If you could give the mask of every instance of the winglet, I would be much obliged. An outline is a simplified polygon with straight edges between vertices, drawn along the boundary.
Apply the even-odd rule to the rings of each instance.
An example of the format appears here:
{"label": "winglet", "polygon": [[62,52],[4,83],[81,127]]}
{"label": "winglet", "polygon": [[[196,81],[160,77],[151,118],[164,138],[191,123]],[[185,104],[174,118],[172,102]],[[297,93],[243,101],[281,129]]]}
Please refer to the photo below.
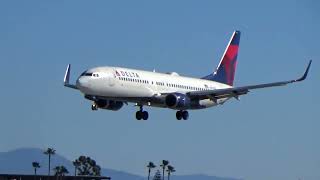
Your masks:
{"label": "winglet", "polygon": [[305,80],[308,74],[309,70],[311,66],[312,60],[310,60],[308,65],[303,75],[303,76],[298,79],[294,80],[294,82],[297,82]]}
{"label": "winglet", "polygon": [[68,64],[65,74],[64,79],[64,85],[65,85],[69,84],[70,74],[70,72],[71,64]]}
{"label": "winglet", "polygon": [[75,89],[78,89],[75,85],[69,84],[70,74],[71,64],[68,64],[65,74],[64,79],[64,86]]}

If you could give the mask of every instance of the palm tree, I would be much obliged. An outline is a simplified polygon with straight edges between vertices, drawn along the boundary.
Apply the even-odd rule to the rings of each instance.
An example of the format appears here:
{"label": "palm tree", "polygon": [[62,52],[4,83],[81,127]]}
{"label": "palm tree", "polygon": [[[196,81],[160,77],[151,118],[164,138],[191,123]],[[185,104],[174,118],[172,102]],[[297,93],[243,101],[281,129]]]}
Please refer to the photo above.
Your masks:
{"label": "palm tree", "polygon": [[77,174],[77,168],[81,165],[79,160],[77,158],[74,162],[73,160],[73,164],[75,168],[74,172],[74,176],[78,175]]}
{"label": "palm tree", "polygon": [[169,161],[165,160],[162,160],[162,164],[159,166],[161,166],[163,170],[162,177],[163,175],[162,179],[164,180],[164,174],[166,167],[167,165],[168,167]]}
{"label": "palm tree", "polygon": [[40,166],[39,162],[32,162],[32,167],[33,165],[35,175],[37,175],[37,168],[40,168]]}
{"label": "palm tree", "polygon": [[60,166],[60,172],[61,176],[66,176],[64,175],[69,173],[69,172],[65,166]]}
{"label": "palm tree", "polygon": [[45,152],[44,150],[44,154],[47,155],[48,155],[49,162],[48,165],[48,175],[50,175],[50,171],[51,161],[51,155],[55,155],[55,151],[57,151],[52,148],[48,148]]}
{"label": "palm tree", "polygon": [[171,173],[175,172],[175,170],[173,166],[169,165],[167,167],[168,176],[168,180],[170,180],[170,177]]}
{"label": "palm tree", "polygon": [[151,162],[148,162],[150,163],[146,166],[148,169],[148,180],[150,179],[151,168],[152,169],[156,167],[157,166],[153,164],[155,163]]}
{"label": "palm tree", "polygon": [[53,168],[53,170],[55,174],[55,176],[58,176],[60,173],[60,166],[57,166]]}

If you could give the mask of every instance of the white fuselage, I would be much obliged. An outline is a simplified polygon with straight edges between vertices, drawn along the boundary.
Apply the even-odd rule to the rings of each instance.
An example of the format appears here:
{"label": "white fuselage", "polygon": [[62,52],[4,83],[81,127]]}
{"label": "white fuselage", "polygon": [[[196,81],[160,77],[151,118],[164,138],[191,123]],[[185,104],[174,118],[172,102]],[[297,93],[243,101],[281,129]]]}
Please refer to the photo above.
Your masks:
{"label": "white fuselage", "polygon": [[[184,94],[193,91],[202,91],[229,88],[232,86],[212,81],[202,79],[180,76],[176,73],[164,73],[152,72],[140,70],[117,67],[98,67],[87,70],[77,79],[76,85],[80,91],[86,95],[101,97],[106,99],[117,100],[145,105],[161,107],[165,107],[165,106],[162,100],[166,94],[175,93],[179,93]],[[209,99],[205,99],[199,101],[200,107],[195,107],[190,109],[199,109],[213,106],[222,103],[228,99],[226,98],[216,101]],[[153,99],[159,99],[157,100],[151,100]]]}

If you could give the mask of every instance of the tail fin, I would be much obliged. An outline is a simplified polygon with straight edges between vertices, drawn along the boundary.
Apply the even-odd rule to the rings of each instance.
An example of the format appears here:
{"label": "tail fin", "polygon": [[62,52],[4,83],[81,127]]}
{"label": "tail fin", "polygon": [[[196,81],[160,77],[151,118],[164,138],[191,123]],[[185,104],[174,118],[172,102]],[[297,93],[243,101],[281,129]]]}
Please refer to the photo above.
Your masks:
{"label": "tail fin", "polygon": [[205,79],[218,82],[232,86],[233,86],[237,62],[237,58],[240,40],[240,31],[234,31],[232,36],[226,49],[222,57],[218,66],[215,71],[211,74],[204,77],[201,79]]}

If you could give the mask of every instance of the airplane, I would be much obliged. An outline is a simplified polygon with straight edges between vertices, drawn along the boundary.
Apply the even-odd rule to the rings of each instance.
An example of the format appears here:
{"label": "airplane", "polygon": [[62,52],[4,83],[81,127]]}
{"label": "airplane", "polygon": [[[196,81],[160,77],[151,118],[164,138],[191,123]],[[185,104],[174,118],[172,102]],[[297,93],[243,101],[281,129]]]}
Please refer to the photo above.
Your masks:
{"label": "airplane", "polygon": [[224,104],[228,100],[232,98],[239,99],[239,96],[247,94],[251,90],[277,86],[281,86],[305,80],[308,74],[312,61],[310,60],[304,73],[300,78],[292,80],[275,82],[269,83],[235,87],[233,86],[236,68],[241,31],[234,31],[217,68],[210,74],[201,78],[181,76],[177,72],[163,73],[118,67],[98,67],[86,70],[80,75],[75,84],[69,84],[71,65],[68,64],[64,78],[64,86],[78,90],[83,93],[85,98],[93,102],[91,109],[94,111],[100,109],[116,111],[122,108],[124,104],[135,103],[139,108],[135,115],[137,120],[147,120],[149,116],[148,112],[143,109],[144,106],[148,106],[166,108],[176,110],[176,120],[187,120],[189,116],[188,110],[195,110],[202,109]]}

